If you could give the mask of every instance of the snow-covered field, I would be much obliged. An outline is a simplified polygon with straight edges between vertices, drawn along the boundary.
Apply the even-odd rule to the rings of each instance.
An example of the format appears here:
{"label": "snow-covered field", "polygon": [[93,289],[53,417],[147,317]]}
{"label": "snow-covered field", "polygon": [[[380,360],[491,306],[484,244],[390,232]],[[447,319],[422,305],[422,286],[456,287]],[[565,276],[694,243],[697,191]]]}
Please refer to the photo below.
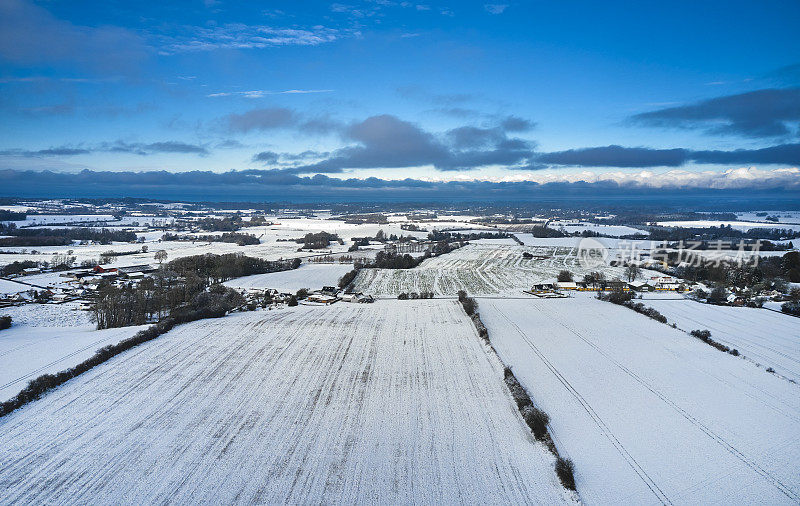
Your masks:
{"label": "snow-covered field", "polygon": [[647,232],[640,229],[622,225],[610,225],[585,222],[563,221],[559,221],[555,220],[548,223],[548,228],[561,229],[569,233],[588,231],[616,237],[627,235],[640,234],[647,234]]}
{"label": "snow-covered field", "polygon": [[8,307],[0,309],[0,315],[8,315],[12,317],[14,327],[22,326],[29,327],[84,327],[91,324],[91,312],[78,310],[79,302],[68,302],[59,304],[28,304]]}
{"label": "snow-covered field", "polygon": [[[555,252],[553,247],[529,247],[513,245],[471,244],[452,252],[426,260],[415,269],[362,269],[355,281],[355,289],[368,293],[392,297],[402,292],[416,292],[429,291],[439,295],[454,295],[461,289],[472,295],[495,295],[499,294],[519,296],[535,283],[554,281],[560,270],[568,269],[579,279],[588,271],[579,265],[574,254],[569,255],[569,250],[559,249],[551,259],[523,259],[522,252],[529,252],[535,255],[551,255]],[[594,269],[604,273],[608,279],[623,277],[623,268],[604,266]]]}
{"label": "snow-covered field", "polygon": [[[792,224],[800,224],[800,212],[796,211],[765,211],[759,212],[747,212],[737,213],[737,218],[741,221],[750,221],[772,223],[779,228],[781,224],[787,223]],[[779,218],[777,223],[765,219],[769,216]],[[763,214],[759,217],[757,214]]]}
{"label": "snow-covered field", "polygon": [[16,282],[11,280],[0,279],[0,294],[13,294],[30,290],[35,288],[29,285],[21,283]]}
{"label": "snow-covered field", "polygon": [[788,378],[800,382],[800,319],[791,316],[764,309],[718,306],[685,300],[654,300],[646,302],[667,317],[670,323],[677,323],[677,327],[687,332],[697,329],[711,331],[713,339],[739,351],[743,355],[766,368],[771,366],[778,373]]}
{"label": "snow-covered field", "polygon": [[49,225],[54,224],[69,224],[73,223],[78,226],[81,224],[88,224],[102,222],[117,222],[116,218],[112,215],[105,215],[100,214],[96,215],[28,215],[25,220],[13,221],[8,221],[3,223],[11,223],[15,225],[19,228],[23,227]]}
{"label": "snow-covered field", "polygon": [[294,293],[301,288],[318,289],[324,286],[338,286],[338,280],[353,268],[352,264],[334,264],[306,263],[297,269],[272,273],[253,275],[234,279],[223,283],[227,286],[234,288],[274,288],[281,292]]}
{"label": "snow-covered field", "polygon": [[12,316],[12,328],[0,331],[0,402],[13,397],[32,379],[42,374],[57,372],[73,366],[90,357],[98,349],[131,336],[147,326],[138,326],[97,331],[89,312],[79,310],[77,301],[60,304],[28,304],[0,309],[0,315]]}
{"label": "snow-covered field", "polygon": [[792,224],[765,222],[727,221],[705,220],[699,220],[695,221],[664,221],[656,223],[661,226],[674,227],[686,227],[690,228],[694,227],[701,228],[726,226],[730,226],[734,229],[744,231],[757,228],[772,228],[787,229],[795,231],[800,230],[800,224]]}
{"label": "snow-covered field", "polygon": [[530,434],[503,384],[501,364],[487,351],[456,301],[381,301],[371,305],[342,304],[248,313],[188,324],[121,355],[62,386],[45,397],[0,420],[0,486],[4,502],[19,504],[63,503],[305,503],[460,503],[551,504],[575,500],[560,485],[553,469],[554,458]]}
{"label": "snow-covered field", "polygon": [[137,326],[113,329],[95,330],[95,325],[43,327],[16,324],[11,328],[0,332],[0,401],[4,401],[14,396],[31,380],[45,373],[52,373],[67,369],[89,358],[97,349],[110,344],[114,344],[133,335],[147,326]]}
{"label": "snow-covered field", "polygon": [[753,366],[745,360],[722,353],[696,339],[628,309],[588,297],[538,300],[481,300],[479,309],[496,350],[531,394],[535,403],[550,414],[552,435],[560,451],[575,460],[577,485],[583,502],[590,504],[791,504],[800,503],[800,476],[797,472],[800,455],[800,387]]}

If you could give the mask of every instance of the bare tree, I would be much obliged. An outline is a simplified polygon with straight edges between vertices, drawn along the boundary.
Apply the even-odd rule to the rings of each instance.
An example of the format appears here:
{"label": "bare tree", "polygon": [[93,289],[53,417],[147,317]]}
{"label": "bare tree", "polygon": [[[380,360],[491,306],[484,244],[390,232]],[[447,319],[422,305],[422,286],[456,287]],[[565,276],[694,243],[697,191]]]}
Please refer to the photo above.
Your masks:
{"label": "bare tree", "polygon": [[629,282],[633,281],[639,276],[640,272],[640,268],[635,264],[631,263],[626,266],[625,272]]}
{"label": "bare tree", "polygon": [[164,250],[160,250],[155,253],[154,258],[157,261],[161,264],[167,259],[167,252]]}

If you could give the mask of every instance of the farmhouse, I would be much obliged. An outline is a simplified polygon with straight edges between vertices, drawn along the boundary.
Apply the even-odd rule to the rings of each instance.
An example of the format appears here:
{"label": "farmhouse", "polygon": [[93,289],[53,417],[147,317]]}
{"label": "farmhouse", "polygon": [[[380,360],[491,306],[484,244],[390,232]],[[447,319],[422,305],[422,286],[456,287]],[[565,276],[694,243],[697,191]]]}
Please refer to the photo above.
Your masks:
{"label": "farmhouse", "polygon": [[152,265],[146,264],[138,265],[123,267],[119,267],[118,271],[121,276],[132,278],[142,277],[146,274],[154,272],[158,269]]}
{"label": "farmhouse", "polygon": [[555,291],[556,287],[554,283],[540,283],[534,285],[531,289],[531,293],[537,293]]}
{"label": "farmhouse", "polygon": [[651,292],[655,290],[655,286],[651,284],[646,281],[632,281],[628,283],[628,287],[632,290],[642,292]]}
{"label": "farmhouse", "polygon": [[309,302],[313,302],[325,304],[332,304],[339,300],[337,297],[320,293],[315,293],[308,296],[307,299]]}
{"label": "farmhouse", "polygon": [[331,286],[323,286],[322,290],[321,288],[321,293],[324,294],[334,296],[339,292],[339,289],[335,287]]}
{"label": "farmhouse", "polygon": [[562,290],[577,290],[579,285],[575,282],[556,282],[554,285],[555,288]]}

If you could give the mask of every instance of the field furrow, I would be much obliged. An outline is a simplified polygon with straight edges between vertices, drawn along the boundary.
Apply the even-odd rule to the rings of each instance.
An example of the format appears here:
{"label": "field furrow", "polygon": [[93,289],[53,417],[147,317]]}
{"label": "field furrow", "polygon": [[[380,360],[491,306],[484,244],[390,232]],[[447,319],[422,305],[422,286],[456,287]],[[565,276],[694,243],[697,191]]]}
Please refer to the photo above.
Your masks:
{"label": "field furrow", "polygon": [[0,484],[4,502],[23,504],[60,503],[432,503],[436,502],[549,503],[574,500],[561,487],[553,471],[553,458],[541,445],[534,442],[503,385],[500,362],[486,351],[468,318],[454,301],[384,301],[371,305],[342,304],[248,313],[184,325],[152,342],[136,348],[70,382],[36,402],[0,420]]}
{"label": "field furrow", "polygon": [[800,500],[800,482],[791,463],[800,457],[797,428],[800,423],[800,400],[798,386],[769,374],[736,357],[718,351],[696,339],[628,309],[587,297],[544,300],[481,300],[479,309],[497,351],[537,402],[551,417],[552,432],[560,450],[576,462],[578,489],[584,502],[595,504],[690,504],[759,502],[790,505]]}

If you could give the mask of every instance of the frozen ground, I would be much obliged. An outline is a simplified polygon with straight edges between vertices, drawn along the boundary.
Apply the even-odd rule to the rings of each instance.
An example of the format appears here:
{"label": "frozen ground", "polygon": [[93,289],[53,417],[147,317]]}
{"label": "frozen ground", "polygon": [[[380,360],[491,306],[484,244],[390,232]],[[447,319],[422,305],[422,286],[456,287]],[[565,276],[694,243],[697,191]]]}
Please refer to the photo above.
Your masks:
{"label": "frozen ground", "polygon": [[479,309],[496,349],[533,397],[534,402],[550,414],[552,433],[560,451],[575,460],[577,485],[584,503],[592,504],[797,504],[800,500],[800,431],[800,388],[736,357],[720,352],[690,336],[622,307],[584,296],[568,299],[534,300],[481,300]]}
{"label": "frozen ground", "polygon": [[[416,292],[429,291],[439,295],[454,295],[461,289],[472,295],[506,295],[521,296],[523,290],[529,290],[534,283],[554,281],[560,270],[567,269],[578,279],[590,271],[580,266],[569,249],[561,248],[554,251],[553,247],[529,247],[513,245],[471,244],[452,252],[426,260],[415,269],[362,269],[355,281],[355,289],[368,293],[386,296],[395,296],[402,292]],[[623,268],[604,266],[590,270],[598,270],[604,273],[608,279],[623,277]],[[554,255],[548,259],[523,259],[522,252],[529,252],[535,255]]]}
{"label": "frozen ground", "polygon": [[338,286],[338,279],[354,268],[352,264],[330,264],[306,263],[297,269],[279,272],[253,275],[234,279],[223,283],[227,286],[235,288],[274,288],[281,292],[293,293],[302,288],[319,289],[325,286]]}
{"label": "frozen ground", "polygon": [[670,323],[676,322],[679,328],[688,332],[697,329],[711,331],[713,339],[737,350],[765,368],[772,367],[780,374],[790,379],[800,382],[800,318],[790,316],[763,309],[709,305],[686,300],[654,300],[646,302],[667,317]]}
{"label": "frozen ground", "polygon": [[137,326],[114,329],[96,330],[94,325],[87,325],[68,327],[46,327],[15,324],[12,328],[0,332],[0,402],[13,397],[31,380],[43,374],[57,372],[73,366],[92,356],[97,349],[110,344],[114,344],[133,335],[147,326]]}
{"label": "frozen ground", "polygon": [[188,324],[99,366],[0,421],[0,487],[5,502],[17,504],[74,503],[299,503],[432,504],[459,503],[552,504],[574,500],[560,485],[553,469],[553,457],[531,436],[503,384],[501,364],[484,348],[470,321],[454,301],[381,301],[371,305],[342,304],[248,313]]}

